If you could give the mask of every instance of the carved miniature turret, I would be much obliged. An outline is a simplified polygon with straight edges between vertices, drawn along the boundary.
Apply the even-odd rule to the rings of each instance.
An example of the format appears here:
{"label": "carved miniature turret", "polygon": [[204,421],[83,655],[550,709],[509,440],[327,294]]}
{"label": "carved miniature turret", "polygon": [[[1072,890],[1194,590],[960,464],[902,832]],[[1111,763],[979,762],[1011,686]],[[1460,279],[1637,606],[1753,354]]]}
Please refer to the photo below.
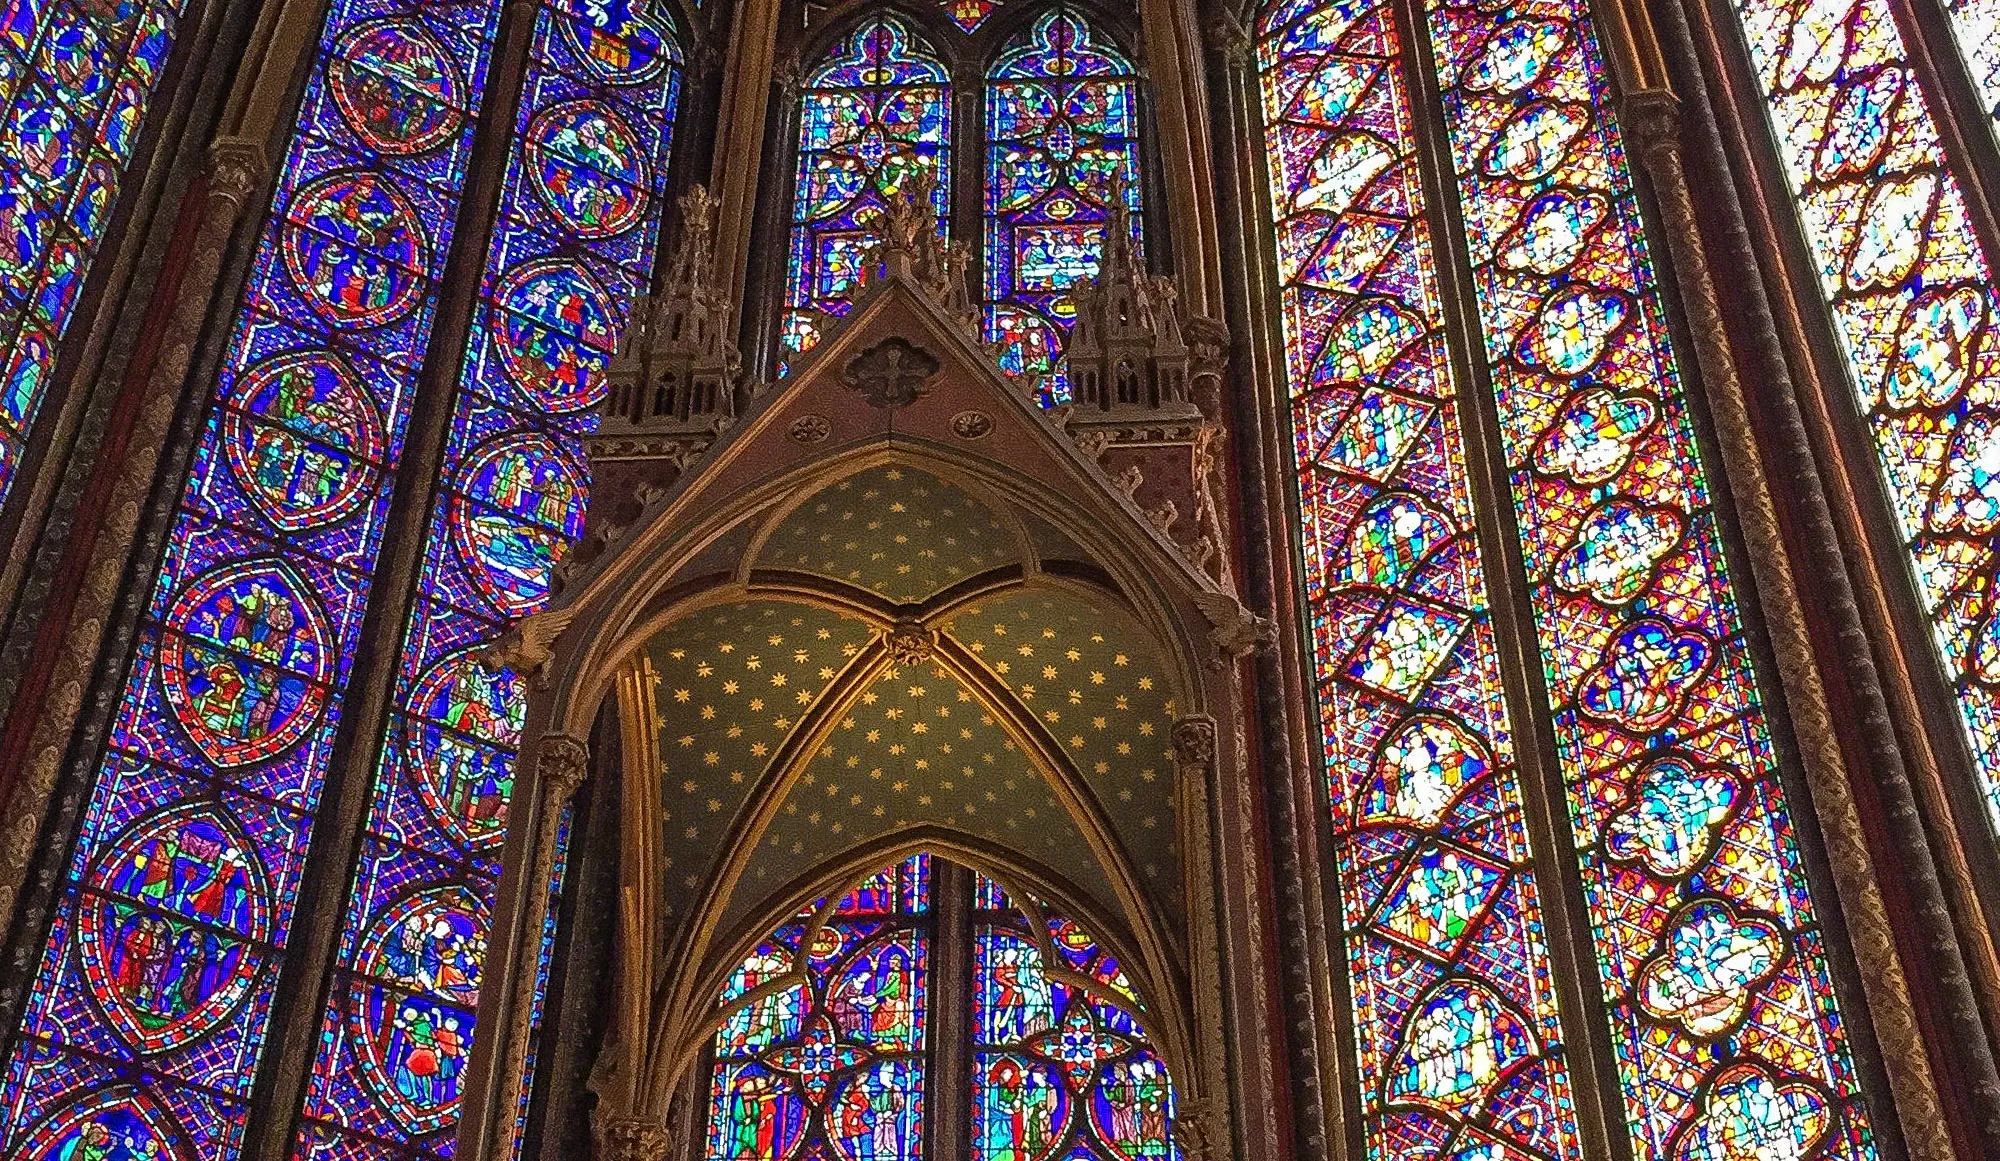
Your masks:
{"label": "carved miniature turret", "polygon": [[741,374],[741,358],[730,337],[731,306],[713,280],[712,228],[717,200],[698,186],[681,198],[682,236],[660,293],[635,299],[624,342],[608,368],[608,390],[600,411],[600,429],[591,441],[592,458],[653,458],[696,441],[705,446],[736,417],[735,389]]}
{"label": "carved miniature turret", "polygon": [[1195,355],[1184,335],[1176,288],[1169,276],[1148,276],[1134,250],[1123,176],[1114,176],[1106,194],[1111,216],[1105,226],[1098,275],[1070,288],[1078,312],[1065,349],[1074,404],[1071,424],[1150,422],[1168,424],[1200,419],[1194,387]]}

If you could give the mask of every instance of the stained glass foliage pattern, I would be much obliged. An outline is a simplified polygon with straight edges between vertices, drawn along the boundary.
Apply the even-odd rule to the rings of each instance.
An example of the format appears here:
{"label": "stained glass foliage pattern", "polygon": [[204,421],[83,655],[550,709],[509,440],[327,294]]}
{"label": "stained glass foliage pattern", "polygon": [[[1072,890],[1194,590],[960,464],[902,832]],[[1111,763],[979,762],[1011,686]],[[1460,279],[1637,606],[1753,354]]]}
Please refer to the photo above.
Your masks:
{"label": "stained glass foliage pattern", "polygon": [[68,326],[136,144],[142,120],[165,66],[182,11],[181,0],[14,0],[0,11],[0,236],[8,240],[0,252],[0,500],[4,500],[16,472],[24,444],[54,370],[56,349]]}
{"label": "stained glass foliage pattern", "polygon": [[792,215],[782,340],[789,351],[805,350],[818,340],[817,313],[845,314],[870,241],[869,227],[889,194],[920,169],[936,177],[932,203],[942,220],[948,215],[951,179],[949,153],[951,129],[948,73],[930,45],[900,17],[883,13],[835,44],[808,77],[800,99],[797,186]]}
{"label": "stained glass foliage pattern", "polygon": [[709,1161],[787,1161],[794,1156],[836,1161],[917,1161],[923,1154],[926,1039],[930,1020],[929,963],[935,936],[929,859],[922,854],[873,875],[835,900],[821,900],[762,940],[725,985],[712,1082],[707,1147]]}
{"label": "stained glass foliage pattern", "polygon": [[1036,20],[1002,51],[989,72],[986,88],[984,297],[988,338],[999,344],[1002,368],[1036,382],[1046,405],[1068,400],[1068,385],[1060,349],[1076,313],[1067,287],[1096,273],[1113,190],[1120,182],[1131,219],[1135,254],[1141,244],[1137,87],[1132,64],[1078,12],[1058,7]]}
{"label": "stained glass foliage pattern", "polygon": [[1484,1148],[1551,1158],[1580,1158],[1571,1091],[1472,512],[1443,316],[1402,69],[1407,58],[1387,0],[1288,0],[1265,9],[1257,34],[1299,466],[1304,587],[1309,608],[1369,1156],[1455,1157]]}
{"label": "stained glass foliage pattern", "polygon": [[[1992,822],[2000,827],[2000,616],[1993,589],[2000,506],[2000,344],[1996,344],[1994,262],[1974,231],[1958,180],[1940,165],[1944,147],[1884,0],[1760,1],[1739,8],[1804,229],[1838,333],[1945,669],[1955,691]],[[1982,47],[1999,53],[1990,34]]]}
{"label": "stained glass foliage pattern", "polygon": [[1428,15],[1478,305],[1571,818],[1635,1155],[1691,1161],[1748,1161],[1774,1155],[1852,1159],[1874,1156],[1869,1120],[1824,961],[1823,935],[1813,910],[1659,299],[1598,46],[1582,0],[1531,0],[1502,9],[1462,0],[1430,0]]}
{"label": "stained glass foliage pattern", "polygon": [[1173,1161],[1179,1154],[1172,1137],[1174,1099],[1165,1064],[1148,1047],[1130,987],[1114,960],[1071,920],[1050,917],[1031,899],[1018,906],[995,884],[981,875],[976,888],[973,920],[971,1161]]}
{"label": "stained glass foliage pattern", "polygon": [[514,674],[487,670],[478,657],[481,644],[547,601],[552,566],[581,529],[588,478],[578,439],[602,385],[598,375],[622,332],[624,304],[649,284],[681,67],[675,33],[652,9],[557,0],[537,16],[478,312],[464,359],[442,474],[445,484],[432,511],[417,602],[408,622],[396,690],[297,1151],[299,1158],[347,1158],[366,1143],[395,1145],[406,1155],[449,1155],[474,1016],[525,703]]}
{"label": "stained glass foliage pattern", "polygon": [[325,19],[314,66],[183,493],[90,804],[5,1081],[6,1155],[37,1160],[113,1148],[161,1159],[231,1159],[239,1150],[247,1092],[268,1032],[272,996],[384,522],[415,372],[430,336],[437,279],[449,246],[498,4],[336,0]]}

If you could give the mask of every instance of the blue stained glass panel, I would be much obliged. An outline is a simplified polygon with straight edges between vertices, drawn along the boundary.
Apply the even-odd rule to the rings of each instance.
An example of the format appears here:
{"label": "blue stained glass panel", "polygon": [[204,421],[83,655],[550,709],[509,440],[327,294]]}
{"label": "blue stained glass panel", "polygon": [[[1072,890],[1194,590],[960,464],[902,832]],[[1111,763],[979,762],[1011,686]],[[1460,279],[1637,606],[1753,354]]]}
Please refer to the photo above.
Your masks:
{"label": "blue stained glass panel", "polygon": [[999,344],[1002,367],[1036,384],[1046,406],[1069,399],[1061,348],[1076,313],[1067,287],[1096,273],[1113,189],[1121,187],[1131,218],[1135,253],[1142,249],[1137,79],[1130,61],[1079,13],[1059,7],[1038,19],[1005,48],[990,70],[986,86],[985,297],[987,338]]}
{"label": "blue stained glass panel", "polygon": [[867,231],[888,195],[919,169],[934,175],[933,205],[942,219],[948,216],[951,181],[949,158],[951,128],[948,73],[928,43],[898,16],[876,15],[834,46],[808,76],[801,96],[796,196],[793,207],[782,339],[789,351],[802,351],[818,340],[817,312],[844,314],[870,239]]}
{"label": "blue stained glass panel", "polygon": [[56,356],[132,157],[142,121],[162,75],[183,10],[182,0],[15,0],[0,15],[0,239],[0,368],[0,501],[5,501],[54,369]]}
{"label": "blue stained glass panel", "polygon": [[[368,821],[370,852],[357,871],[323,1045],[310,1083],[299,1156],[340,1157],[366,1143],[395,1145],[404,1155],[449,1156],[458,1122],[459,1082],[474,1033],[472,1018],[525,706],[514,675],[485,669],[478,650],[509,624],[546,603],[552,568],[581,528],[589,480],[579,442],[631,298],[647,288],[662,209],[681,65],[677,33],[664,15],[649,6],[549,4],[538,14],[477,315],[464,360],[420,574],[421,595],[406,626],[400,671]],[[423,914],[463,951],[456,984],[425,976],[400,982],[392,962],[399,940],[436,960],[410,915]]]}
{"label": "blue stained glass panel", "polygon": [[[160,1158],[232,1159],[240,1146],[248,1087],[266,1043],[274,987],[381,535],[418,360],[430,334],[436,283],[451,242],[462,168],[499,6],[488,2],[404,6],[377,0],[333,6],[236,321],[111,737],[1,1097],[10,1156],[53,1157],[107,1138],[160,1142]],[[144,21],[146,8],[119,6],[114,19]]]}

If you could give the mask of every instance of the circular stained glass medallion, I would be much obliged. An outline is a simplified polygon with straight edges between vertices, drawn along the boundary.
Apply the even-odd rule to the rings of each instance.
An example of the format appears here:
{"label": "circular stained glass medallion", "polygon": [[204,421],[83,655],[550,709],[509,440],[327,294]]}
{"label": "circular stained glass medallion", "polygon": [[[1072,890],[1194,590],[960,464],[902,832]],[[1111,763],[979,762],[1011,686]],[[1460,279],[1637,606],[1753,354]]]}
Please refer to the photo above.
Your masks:
{"label": "circular stained glass medallion", "polygon": [[472,575],[486,596],[508,615],[517,617],[538,610],[548,595],[551,570],[567,547],[582,535],[586,494],[585,482],[572,457],[543,435],[533,434],[503,437],[475,454],[453,499],[454,534]]}
{"label": "circular stained glass medallion", "polygon": [[610,359],[615,349],[613,330],[617,317],[611,296],[597,280],[571,262],[546,258],[522,264],[503,278],[498,291],[494,329],[499,337],[500,356],[510,379],[547,410],[559,412],[579,411],[595,403],[602,388],[595,375]]}
{"label": "circular stained glass medallion", "polygon": [[634,11],[634,0],[597,0],[583,5],[569,19],[560,21],[567,39],[590,71],[615,84],[632,85],[648,81],[678,56],[662,19],[650,12]]}
{"label": "circular stained glass medallion", "polygon": [[170,609],[160,647],[161,675],[168,703],[196,748],[211,762],[228,768],[270,758],[304,737],[326,708],[332,657],[324,614],[305,586],[285,562],[266,559],[225,565],[191,583]]}
{"label": "circular stained glass medallion", "polygon": [[365,1087],[404,1129],[414,1135],[433,1132],[445,1125],[456,1110],[471,1044],[472,1025],[487,934],[487,919],[472,894],[460,886],[425,889],[398,902],[377,917],[363,936],[347,1014],[348,1031]]}
{"label": "circular stained glass medallion", "polygon": [[637,134],[627,122],[601,103],[586,100],[562,103],[537,114],[527,131],[528,168],[542,198],[567,229],[588,240],[612,236],[631,228],[642,216],[648,195],[649,168]]}
{"label": "circular stained glass medallion", "polygon": [[63,92],[78,98],[94,97],[105,88],[114,72],[106,66],[103,38],[93,23],[73,17],[66,21],[59,19],[48,33],[42,48],[41,72]]}
{"label": "circular stained glass medallion", "polygon": [[86,150],[78,147],[67,108],[59,103],[22,102],[17,104],[0,138],[0,148],[26,176],[48,184],[66,180],[75,170]]}
{"label": "circular stained glass medallion", "polygon": [[412,719],[405,726],[404,748],[422,801],[454,840],[471,847],[486,847],[502,839],[513,782],[513,756],[526,716],[512,673],[488,670],[474,649],[444,656],[420,677],[413,700]]}
{"label": "circular stained glass medallion", "polygon": [[76,940],[83,972],[111,1025],[141,1052],[168,1051],[190,1042],[230,1019],[255,982],[262,959],[255,946],[271,938],[267,875],[252,846],[234,825],[206,804],[181,804],[146,815],[126,830],[90,872],[91,893],[80,910]]}
{"label": "circular stained glass medallion", "polygon": [[377,483],[385,438],[381,418],[347,361],[329,351],[308,350],[283,353],[258,365],[238,378],[222,416],[224,446],[236,476],[259,511],[285,531],[296,532],[329,523],[353,511]]}
{"label": "circular stained glass medallion", "polygon": [[147,1100],[129,1088],[100,1090],[66,1106],[36,1128],[14,1156],[26,1161],[182,1161],[187,1155],[181,1134],[170,1127],[172,1123]]}
{"label": "circular stained glass medallion", "polygon": [[434,148],[459,130],[464,121],[459,68],[447,47],[420,22],[407,18],[372,21],[358,25],[339,41],[327,76],[330,90],[346,122],[367,145],[383,153],[402,156]]}
{"label": "circular stained glass medallion", "polygon": [[378,174],[344,173],[320,179],[299,192],[288,207],[282,247],[288,271],[313,307],[338,326],[374,326],[390,322],[407,312],[419,298],[429,245],[413,208],[404,196]]}

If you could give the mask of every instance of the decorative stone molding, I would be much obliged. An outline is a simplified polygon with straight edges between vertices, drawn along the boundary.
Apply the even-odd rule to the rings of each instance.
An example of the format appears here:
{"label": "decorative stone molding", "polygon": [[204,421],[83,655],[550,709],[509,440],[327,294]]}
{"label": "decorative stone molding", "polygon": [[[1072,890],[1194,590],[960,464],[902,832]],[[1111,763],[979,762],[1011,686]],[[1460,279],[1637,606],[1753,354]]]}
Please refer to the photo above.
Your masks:
{"label": "decorative stone molding", "polygon": [[929,393],[931,382],[940,369],[940,362],[932,353],[898,335],[885,340],[857,354],[843,368],[842,381],[872,407],[894,409],[905,407]]}
{"label": "decorative stone molding", "polygon": [[1213,764],[1216,755],[1217,733],[1215,720],[1209,715],[1191,715],[1175,720],[1171,730],[1172,750],[1176,764],[1184,771],[1196,769],[1206,770]]}
{"label": "decorative stone molding", "polygon": [[537,763],[537,779],[546,799],[558,806],[569,799],[586,778],[588,771],[588,748],[584,742],[566,735],[547,735],[542,740]]}
{"label": "decorative stone molding", "polygon": [[899,666],[910,666],[919,665],[931,659],[936,646],[936,633],[913,620],[903,620],[893,625],[885,636],[884,641],[891,658]]}
{"label": "decorative stone molding", "polygon": [[212,201],[221,202],[229,214],[239,212],[249,198],[263,183],[269,170],[269,161],[262,142],[249,138],[224,136],[213,141],[209,147],[208,168],[208,192]]}

